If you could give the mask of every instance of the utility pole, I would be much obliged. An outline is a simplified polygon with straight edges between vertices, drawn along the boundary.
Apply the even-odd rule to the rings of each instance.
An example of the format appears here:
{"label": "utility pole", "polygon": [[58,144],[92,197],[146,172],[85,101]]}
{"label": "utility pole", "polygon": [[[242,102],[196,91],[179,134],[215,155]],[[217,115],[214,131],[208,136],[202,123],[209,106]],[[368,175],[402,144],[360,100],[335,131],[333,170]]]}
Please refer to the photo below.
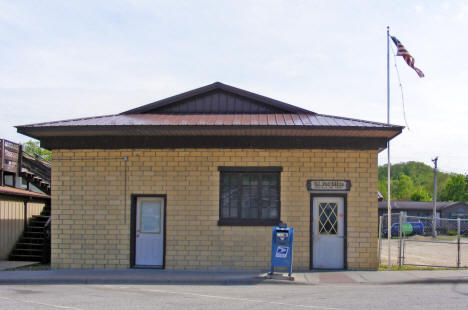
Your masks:
{"label": "utility pole", "polygon": [[433,194],[433,213],[432,234],[433,238],[436,238],[437,236],[436,225],[436,217],[437,213],[436,212],[437,192],[437,164],[438,158],[437,156],[431,161],[434,163],[434,167]]}
{"label": "utility pole", "polygon": [[[391,271],[391,219],[392,221],[391,214],[391,173],[390,150],[390,139],[387,142],[387,239],[388,249],[387,265],[388,271]],[[389,68],[390,64],[389,49],[389,41],[390,37],[389,30],[389,26],[387,26],[387,124],[390,125],[390,75]]]}

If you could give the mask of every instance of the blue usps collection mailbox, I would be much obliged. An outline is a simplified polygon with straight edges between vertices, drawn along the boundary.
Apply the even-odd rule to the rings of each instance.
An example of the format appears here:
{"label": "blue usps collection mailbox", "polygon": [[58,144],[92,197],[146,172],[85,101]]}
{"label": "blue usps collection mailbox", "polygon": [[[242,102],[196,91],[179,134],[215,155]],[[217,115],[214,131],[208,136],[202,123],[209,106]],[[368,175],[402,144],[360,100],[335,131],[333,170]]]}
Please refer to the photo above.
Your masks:
{"label": "blue usps collection mailbox", "polygon": [[287,224],[280,223],[280,225],[273,227],[272,232],[272,248],[271,267],[270,274],[273,274],[275,267],[287,267],[289,272],[288,275],[291,276],[292,272],[293,250],[293,241],[294,229],[285,225]]}

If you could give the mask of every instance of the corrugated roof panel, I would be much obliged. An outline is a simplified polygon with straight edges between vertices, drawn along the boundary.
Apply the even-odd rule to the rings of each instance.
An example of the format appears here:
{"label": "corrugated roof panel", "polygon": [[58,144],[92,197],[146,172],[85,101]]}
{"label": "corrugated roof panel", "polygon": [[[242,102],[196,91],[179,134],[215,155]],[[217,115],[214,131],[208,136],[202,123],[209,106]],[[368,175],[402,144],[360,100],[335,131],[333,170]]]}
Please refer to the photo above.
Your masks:
{"label": "corrugated roof panel", "polygon": [[214,124],[215,125],[219,126],[223,125],[224,120],[220,118],[216,117],[216,115],[212,115],[213,120]]}
{"label": "corrugated roof panel", "polygon": [[225,120],[224,125],[230,126],[234,125],[235,117],[234,113],[233,115],[230,115],[226,117],[226,122]]}
{"label": "corrugated roof panel", "polygon": [[318,123],[319,126],[328,126],[332,125],[328,122],[327,118],[320,115],[316,115],[316,119]]}
{"label": "corrugated roof panel", "polygon": [[162,123],[163,125],[167,125],[170,124],[171,120],[169,116],[164,116],[162,119],[163,122]]}
{"label": "corrugated roof panel", "polygon": [[351,121],[347,119],[345,119],[341,120],[341,121],[344,127],[345,126],[352,126],[352,121]]}
{"label": "corrugated roof panel", "polygon": [[290,126],[294,125],[294,121],[292,119],[291,114],[285,114],[287,115],[283,115],[285,120],[285,124]]}
{"label": "corrugated roof panel", "polygon": [[209,118],[210,119],[209,124],[212,125],[218,125],[218,117],[217,119],[216,115],[210,115]]}
{"label": "corrugated roof panel", "polygon": [[309,115],[311,114],[307,115],[311,124],[316,124],[317,122],[315,115]]}
{"label": "corrugated roof panel", "polygon": [[267,118],[268,125],[272,126],[276,126],[277,124],[275,116],[271,114],[269,114],[268,113]]}
{"label": "corrugated roof panel", "polygon": [[328,118],[325,118],[319,115],[317,115],[316,120],[317,123],[315,123],[319,126],[330,126],[330,124],[327,119]]}
{"label": "corrugated roof panel", "polygon": [[240,114],[236,114],[235,116],[234,114],[233,121],[233,125],[241,125],[242,123],[242,115]]}
{"label": "corrugated roof panel", "polygon": [[263,126],[264,125],[268,125],[268,120],[266,115],[262,114],[260,115],[259,116],[259,125]]}
{"label": "corrugated roof panel", "polygon": [[251,118],[251,125],[258,125],[259,123],[259,118],[257,113],[256,115],[252,115]]}
{"label": "corrugated roof panel", "polygon": [[338,127],[383,128],[401,128],[400,126],[390,125],[379,123],[328,116],[308,114],[223,114],[219,115],[215,114],[146,114],[128,115],[116,115],[88,118],[61,121],[20,126],[26,128],[51,127],[90,126],[121,126],[144,125],[208,125],[231,126],[231,125],[282,126],[286,125],[291,126]]}
{"label": "corrugated roof panel", "polygon": [[319,123],[318,119],[316,115],[310,115],[308,116],[312,123],[318,125],[319,125]]}
{"label": "corrugated roof panel", "polygon": [[332,118],[328,118],[328,122],[329,122],[331,126],[344,126],[343,122],[342,120],[338,121],[337,119]]}
{"label": "corrugated roof panel", "polygon": [[208,120],[209,122],[209,118],[207,117],[205,118],[198,118],[197,125],[208,125],[207,122]]}
{"label": "corrugated roof panel", "polygon": [[292,114],[291,116],[292,120],[294,123],[294,125],[301,126],[303,125],[302,121],[301,121],[299,116],[296,114]]}
{"label": "corrugated roof panel", "polygon": [[284,114],[275,114],[276,121],[277,125],[282,126],[286,125],[283,115]]}
{"label": "corrugated roof panel", "polygon": [[313,125],[312,123],[306,114],[299,114],[299,116],[301,120],[304,125],[309,126]]}
{"label": "corrugated roof panel", "polygon": [[244,114],[241,117],[241,124],[244,125],[251,125],[251,119],[250,115]]}
{"label": "corrugated roof panel", "polygon": [[22,126],[18,126],[18,132],[34,137],[71,136],[118,136],[147,135],[151,136],[196,135],[230,136],[235,135],[262,136],[324,136],[349,137],[392,138],[401,132],[403,127],[359,120],[323,115],[285,113],[287,114],[135,114],[125,114],[60,121]]}

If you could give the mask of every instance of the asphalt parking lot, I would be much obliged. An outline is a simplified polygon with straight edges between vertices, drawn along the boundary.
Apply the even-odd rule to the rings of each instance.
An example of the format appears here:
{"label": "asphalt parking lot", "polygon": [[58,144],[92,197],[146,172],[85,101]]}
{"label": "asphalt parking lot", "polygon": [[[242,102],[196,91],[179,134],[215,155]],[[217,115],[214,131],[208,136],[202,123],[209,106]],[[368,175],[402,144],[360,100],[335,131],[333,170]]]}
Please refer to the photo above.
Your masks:
{"label": "asphalt parking lot", "polygon": [[244,272],[183,271],[138,269],[113,270],[76,270],[4,271],[0,272],[0,309],[73,309],[77,310],[94,309],[274,309],[453,309],[465,309],[468,298],[468,270],[404,271],[310,271],[293,273],[294,281],[277,273],[273,278],[262,272],[248,271]]}
{"label": "asphalt parking lot", "polygon": [[352,284],[302,285],[267,284],[247,285],[87,285],[0,285],[0,309],[10,310],[45,309],[150,309],[341,309],[466,309],[468,297],[468,283],[395,284],[387,285],[354,283]]}

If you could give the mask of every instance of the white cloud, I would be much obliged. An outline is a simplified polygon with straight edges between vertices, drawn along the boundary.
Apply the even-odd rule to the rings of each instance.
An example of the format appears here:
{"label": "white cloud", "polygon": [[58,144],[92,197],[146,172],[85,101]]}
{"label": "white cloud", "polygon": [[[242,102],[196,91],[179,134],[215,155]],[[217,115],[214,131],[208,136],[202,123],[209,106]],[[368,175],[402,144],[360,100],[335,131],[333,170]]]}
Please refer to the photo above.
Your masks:
{"label": "white cloud", "polygon": [[419,13],[423,12],[424,7],[421,5],[416,5],[415,4],[414,9],[417,13]]}

